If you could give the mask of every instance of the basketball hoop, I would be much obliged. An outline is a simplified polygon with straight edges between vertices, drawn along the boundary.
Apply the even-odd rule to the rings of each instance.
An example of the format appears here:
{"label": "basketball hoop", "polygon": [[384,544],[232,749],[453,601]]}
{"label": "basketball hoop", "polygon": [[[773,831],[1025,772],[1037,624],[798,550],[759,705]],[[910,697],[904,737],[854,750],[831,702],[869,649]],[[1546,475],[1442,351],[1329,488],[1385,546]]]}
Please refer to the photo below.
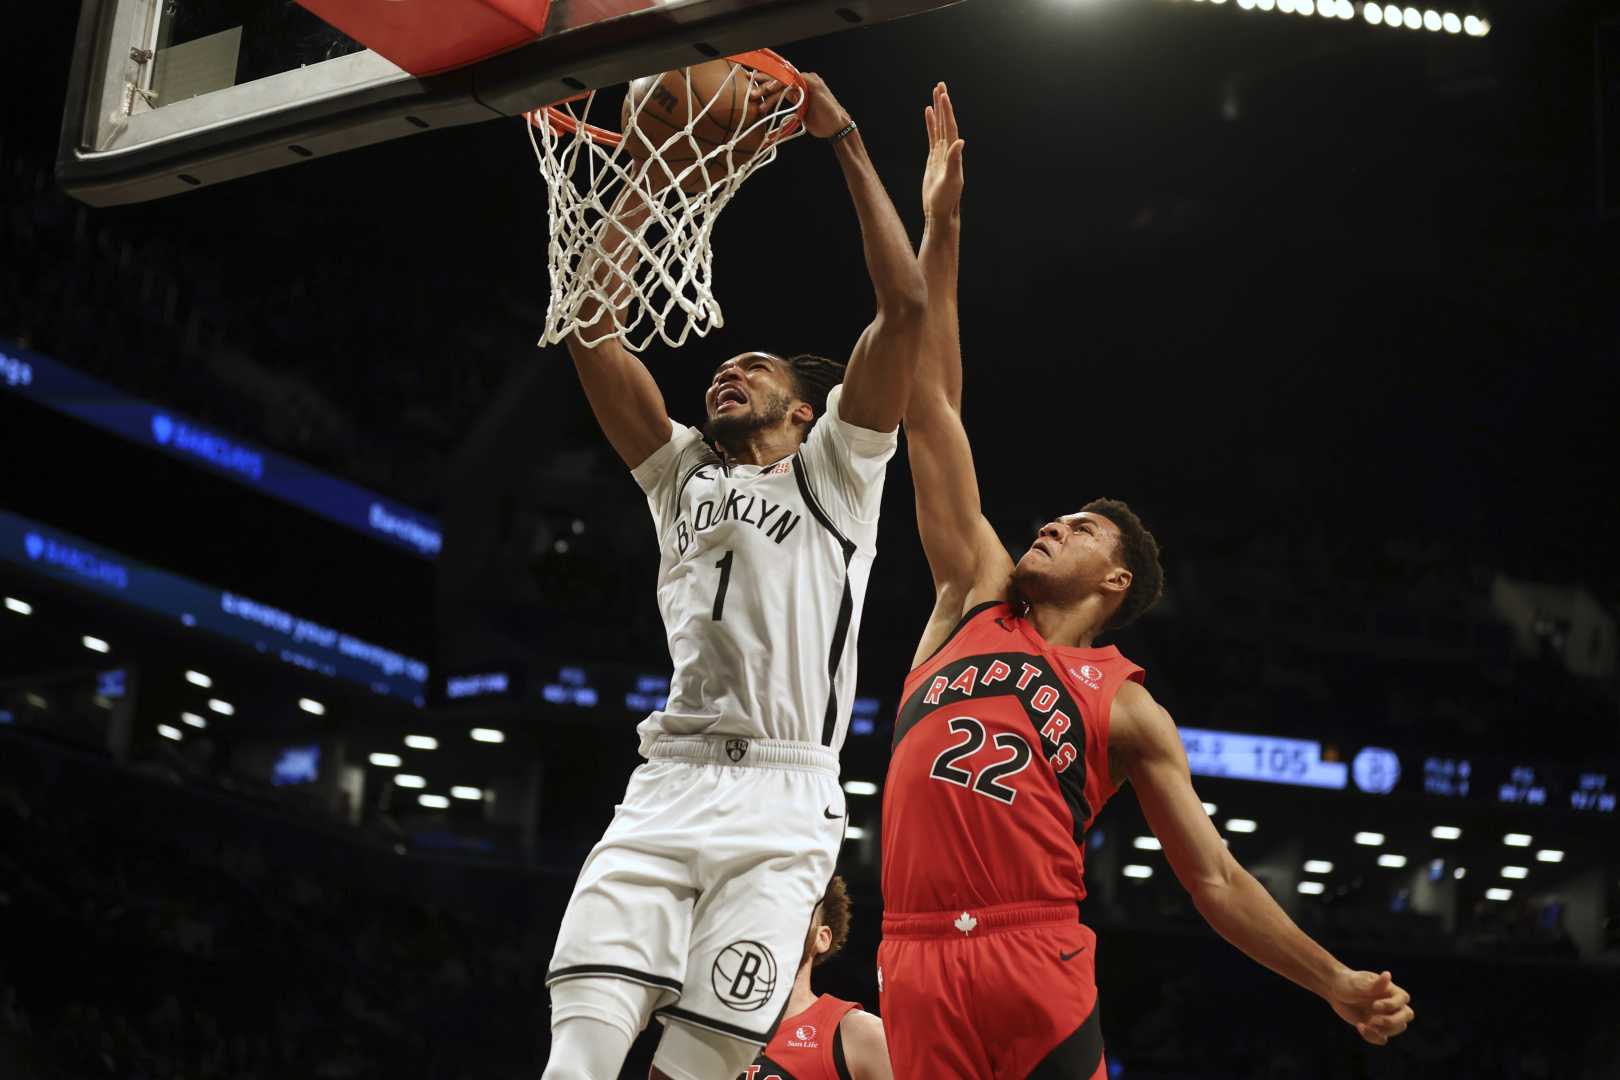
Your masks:
{"label": "basketball hoop", "polygon": [[[586,345],[617,337],[630,349],[643,349],[656,337],[675,348],[724,324],[721,309],[713,295],[711,238],[718,216],[751,173],[775,160],[778,146],[802,133],[801,118],[809,100],[805,80],[789,62],[770,50],[757,50],[712,63],[729,65],[712,90],[694,80],[692,68],[636,81],[624,101],[619,132],[588,121],[596,90],[527,113],[528,131],[548,192],[550,298],[541,345],[554,344],[587,327],[601,327]],[[786,89],[755,107],[750,92],[768,78]],[[673,113],[682,87],[685,95],[684,116]]]}

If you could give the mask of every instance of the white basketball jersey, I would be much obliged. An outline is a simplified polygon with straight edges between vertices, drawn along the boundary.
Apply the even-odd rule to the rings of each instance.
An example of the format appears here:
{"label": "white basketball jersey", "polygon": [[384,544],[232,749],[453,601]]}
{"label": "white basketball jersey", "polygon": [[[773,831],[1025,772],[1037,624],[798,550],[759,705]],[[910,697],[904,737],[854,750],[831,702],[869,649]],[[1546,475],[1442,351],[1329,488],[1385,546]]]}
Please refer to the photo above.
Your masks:
{"label": "white basketball jersey", "polygon": [[767,466],[725,465],[693,428],[675,425],[670,441],[632,472],[646,494],[657,529],[661,555],[657,592],[674,668],[668,703],[638,726],[643,757],[661,735],[713,734],[814,743],[838,750],[845,738],[856,682],[856,640],[875,543],[885,468],[897,447],[897,432],[881,433],[844,423],[838,409],[842,386],[830,393],[826,411],[796,454]]}

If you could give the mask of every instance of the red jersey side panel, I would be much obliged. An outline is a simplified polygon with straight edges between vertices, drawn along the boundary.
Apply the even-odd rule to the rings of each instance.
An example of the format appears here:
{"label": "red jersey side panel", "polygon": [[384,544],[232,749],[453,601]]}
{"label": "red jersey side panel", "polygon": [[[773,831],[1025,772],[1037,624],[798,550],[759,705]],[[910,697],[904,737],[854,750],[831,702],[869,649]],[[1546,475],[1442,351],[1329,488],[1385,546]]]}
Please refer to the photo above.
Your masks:
{"label": "red jersey side panel", "polygon": [[744,1071],[742,1080],[849,1080],[847,1069],[842,1068],[841,1044],[838,1033],[840,1024],[847,1013],[862,1008],[859,1004],[823,994],[799,1014],[784,1018],[771,1041],[754,1064]]}
{"label": "red jersey side panel", "polygon": [[1112,647],[1079,649],[1051,646],[1006,603],[993,603],[970,612],[943,647],[907,677],[884,791],[882,888],[887,912],[934,912],[1040,901],[1078,901],[1084,897],[1082,836],[1113,791],[1107,761],[1110,706],[1118,689],[1127,679],[1141,680],[1143,671]]}

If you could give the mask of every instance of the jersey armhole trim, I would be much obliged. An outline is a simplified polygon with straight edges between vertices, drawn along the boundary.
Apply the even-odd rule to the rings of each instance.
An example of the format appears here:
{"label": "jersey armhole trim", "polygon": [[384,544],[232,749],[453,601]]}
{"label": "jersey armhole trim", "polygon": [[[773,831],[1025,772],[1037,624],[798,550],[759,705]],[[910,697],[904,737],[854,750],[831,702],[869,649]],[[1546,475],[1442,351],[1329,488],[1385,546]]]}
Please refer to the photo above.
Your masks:
{"label": "jersey armhole trim", "polygon": [[973,607],[963,614],[957,623],[938,647],[925,659],[913,667],[913,672],[921,669],[929,663],[955,639],[970,622],[989,608],[1006,604],[1005,600],[993,600],[983,602]]}
{"label": "jersey armhole trim", "polygon": [[842,1022],[845,1017],[841,1016],[837,1025],[835,1025],[832,1046],[832,1056],[834,1069],[838,1080],[854,1080],[848,1066],[842,1032]]}
{"label": "jersey armhole trim", "polygon": [[1106,797],[1111,797],[1123,787],[1126,781],[1122,781],[1116,786],[1107,764],[1111,740],[1112,720],[1112,711],[1119,692],[1128,681],[1143,685],[1145,673],[1141,667],[1133,666],[1131,671],[1113,687],[1112,691],[1101,703],[1099,719],[1099,735],[1103,767],[1103,777],[1105,781]]}

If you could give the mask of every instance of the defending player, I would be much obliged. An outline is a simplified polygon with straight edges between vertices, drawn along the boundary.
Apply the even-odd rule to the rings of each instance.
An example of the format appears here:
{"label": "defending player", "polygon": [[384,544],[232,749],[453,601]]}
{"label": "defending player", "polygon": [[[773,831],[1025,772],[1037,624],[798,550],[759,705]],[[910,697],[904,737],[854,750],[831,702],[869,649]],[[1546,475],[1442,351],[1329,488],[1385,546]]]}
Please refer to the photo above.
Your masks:
{"label": "defending player", "polygon": [[1412,1021],[1409,997],[1386,972],[1350,971],[1295,926],[1259,883],[1232,858],[1196,796],[1175,724],[1142,686],[1142,670],[1096,637],[1130,622],[1154,603],[1163,587],[1156,541],[1124,503],[1101,499],[1049,521],[1015,564],[982,514],[972,453],[961,420],[961,360],[955,306],[962,152],[951,104],[942,84],[928,115],[930,155],[924,188],[927,229],[919,258],[930,287],[930,332],[905,419],[920,531],[936,585],[936,602],[904,687],[883,804],[884,939],[879,952],[880,1000],[896,1074],[905,1077],[1106,1077],[1093,968],[1094,934],[1079,921],[1085,832],[1108,798],[1128,779],[1175,874],[1209,924],[1250,957],[1321,997],[1368,1042],[1382,1044]]}
{"label": "defending player", "polygon": [[612,823],[581,869],[546,980],[551,993],[553,1041],[545,1078],[616,1078],[634,1037],[654,1014],[665,1024],[652,1075],[673,1080],[734,1080],[770,1039],[793,987],[788,964],[801,953],[807,924],[831,877],[846,823],[837,765],[855,688],[855,641],[875,545],[882,484],[918,355],[926,295],[909,239],[849,117],[818,77],[806,76],[812,90],[804,126],[833,147],[855,205],[878,309],[845,366],[823,359],[747,352],[718,366],[705,398],[707,436],[670,420],[656,383],[640,360],[612,339],[588,348],[577,335],[568,345],[592,409],[605,434],[647,495],[661,552],[657,592],[674,668],[668,703],[638,726],[642,756]]}
{"label": "defending player", "polygon": [[743,1080],[893,1080],[882,1022],[853,1003],[827,995],[816,995],[811,988],[811,970],[840,952],[847,938],[850,925],[850,903],[844,880],[835,875],[813,917],[785,1017],[771,1043],[743,1075]]}

